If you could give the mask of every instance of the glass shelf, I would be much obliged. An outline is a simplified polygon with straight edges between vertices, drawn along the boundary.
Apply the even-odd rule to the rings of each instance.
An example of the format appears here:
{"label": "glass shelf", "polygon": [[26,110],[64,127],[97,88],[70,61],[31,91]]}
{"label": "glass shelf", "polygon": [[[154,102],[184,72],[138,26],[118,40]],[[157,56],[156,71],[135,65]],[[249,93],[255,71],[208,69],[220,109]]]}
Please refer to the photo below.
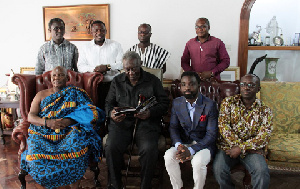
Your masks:
{"label": "glass shelf", "polygon": [[300,50],[300,46],[248,46],[248,50]]}

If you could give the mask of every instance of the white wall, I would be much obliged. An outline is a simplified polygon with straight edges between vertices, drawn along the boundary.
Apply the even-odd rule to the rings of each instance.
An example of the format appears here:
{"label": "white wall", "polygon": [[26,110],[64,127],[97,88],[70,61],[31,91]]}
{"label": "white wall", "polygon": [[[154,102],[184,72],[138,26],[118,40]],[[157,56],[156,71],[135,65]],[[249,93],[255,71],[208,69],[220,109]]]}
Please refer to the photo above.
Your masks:
{"label": "white wall", "polygon": [[[191,0],[187,1],[179,0],[90,0],[75,0],[71,1],[67,0],[31,0],[27,1],[17,0],[11,0],[9,1],[0,1],[0,9],[1,25],[0,34],[1,38],[0,47],[1,66],[0,73],[0,87],[5,84],[7,79],[4,74],[10,72],[10,68],[19,73],[20,67],[34,67],[38,50],[40,46],[44,43],[43,18],[43,6],[57,6],[87,4],[110,4],[110,12],[111,38],[121,43],[124,51],[125,51],[134,44],[138,43],[137,36],[137,27],[142,23],[149,23],[152,27],[152,42],[158,44],[172,53],[167,66],[167,71],[164,75],[165,78],[178,78],[180,69],[180,59],[186,42],[191,38],[196,36],[194,29],[195,20],[200,17],[206,17],[210,20],[211,26],[210,33],[224,41],[231,59],[231,66],[237,66],[237,61],[240,11],[243,4],[244,0]],[[80,50],[84,42],[76,41],[72,41]]]}

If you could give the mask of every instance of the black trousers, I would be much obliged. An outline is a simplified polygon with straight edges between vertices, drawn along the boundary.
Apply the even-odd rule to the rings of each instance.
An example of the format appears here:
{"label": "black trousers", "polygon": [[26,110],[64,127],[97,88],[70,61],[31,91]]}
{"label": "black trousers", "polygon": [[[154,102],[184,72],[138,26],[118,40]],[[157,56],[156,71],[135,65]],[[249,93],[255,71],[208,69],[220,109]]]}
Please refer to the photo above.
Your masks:
{"label": "black trousers", "polygon": [[102,82],[99,84],[98,91],[99,100],[98,104],[95,105],[105,111],[105,100],[109,90],[111,82]]}
{"label": "black trousers", "polygon": [[[108,168],[110,180],[110,185],[114,188],[118,189],[122,188],[122,180],[121,169],[124,164],[124,160],[123,156],[126,151],[131,143],[132,139],[132,130],[124,130],[119,128],[115,126],[115,128],[109,130],[108,138],[105,146],[105,150],[106,160]],[[155,131],[145,131],[137,129],[135,141],[138,147],[139,155],[140,156],[139,160],[141,167],[141,189],[147,189],[151,188],[151,183],[156,165],[158,157],[158,145],[159,133]]]}

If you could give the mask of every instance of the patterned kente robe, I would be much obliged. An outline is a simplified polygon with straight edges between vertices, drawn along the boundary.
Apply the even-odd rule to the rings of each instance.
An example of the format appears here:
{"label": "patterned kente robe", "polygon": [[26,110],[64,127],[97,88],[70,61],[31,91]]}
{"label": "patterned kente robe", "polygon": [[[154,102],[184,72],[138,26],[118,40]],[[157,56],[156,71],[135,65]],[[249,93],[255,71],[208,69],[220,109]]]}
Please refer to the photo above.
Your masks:
{"label": "patterned kente robe", "polygon": [[38,183],[48,188],[67,185],[75,182],[83,176],[88,165],[90,156],[96,161],[100,161],[101,155],[101,139],[96,132],[99,128],[100,122],[103,122],[106,114],[101,110],[92,105],[92,101],[84,90],[72,86],[68,86],[63,89],[45,98],[41,103],[39,117],[46,119],[70,118],[78,122],[77,123],[60,130],[60,133],[56,133],[48,127],[42,126],[38,126],[31,124],[28,130],[29,137],[27,138],[28,149],[22,153],[21,160],[21,169],[26,170],[36,181]]}

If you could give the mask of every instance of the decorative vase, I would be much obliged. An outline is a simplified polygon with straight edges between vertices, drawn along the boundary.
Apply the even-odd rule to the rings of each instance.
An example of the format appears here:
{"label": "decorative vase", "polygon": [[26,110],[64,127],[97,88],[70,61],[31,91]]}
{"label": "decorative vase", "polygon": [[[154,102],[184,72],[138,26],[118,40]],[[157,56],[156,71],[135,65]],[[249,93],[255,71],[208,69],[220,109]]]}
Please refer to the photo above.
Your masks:
{"label": "decorative vase", "polygon": [[5,113],[3,117],[4,119],[3,118],[4,122],[4,125],[6,129],[12,129],[14,125],[13,122],[13,116],[11,114]]}
{"label": "decorative vase", "polygon": [[266,67],[265,76],[263,79],[263,81],[277,81],[278,79],[276,77],[276,66],[279,58],[265,58]]}

